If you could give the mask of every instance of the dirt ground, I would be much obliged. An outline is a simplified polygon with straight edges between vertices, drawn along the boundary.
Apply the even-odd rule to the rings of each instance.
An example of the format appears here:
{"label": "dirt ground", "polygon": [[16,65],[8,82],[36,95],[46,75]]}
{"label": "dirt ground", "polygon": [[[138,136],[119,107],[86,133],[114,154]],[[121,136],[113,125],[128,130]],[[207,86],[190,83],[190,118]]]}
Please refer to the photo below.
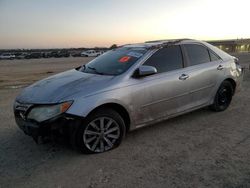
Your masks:
{"label": "dirt ground", "polygon": [[[148,127],[129,133],[120,147],[112,151],[95,155],[83,155],[71,149],[67,144],[59,143],[51,143],[38,145],[15,125],[12,108],[13,101],[23,87],[35,81],[53,74],[84,64],[91,59],[85,58],[63,58],[60,59],[20,60],[6,61],[0,61],[0,188],[13,187],[107,187],[141,187],[145,188],[160,187],[168,188],[173,187],[184,188],[204,187],[245,188],[250,187],[250,78],[250,73],[246,72],[242,90],[234,96],[232,104],[226,112],[216,113],[203,109]],[[235,54],[240,57],[244,66],[248,68],[250,60],[250,54]]]}

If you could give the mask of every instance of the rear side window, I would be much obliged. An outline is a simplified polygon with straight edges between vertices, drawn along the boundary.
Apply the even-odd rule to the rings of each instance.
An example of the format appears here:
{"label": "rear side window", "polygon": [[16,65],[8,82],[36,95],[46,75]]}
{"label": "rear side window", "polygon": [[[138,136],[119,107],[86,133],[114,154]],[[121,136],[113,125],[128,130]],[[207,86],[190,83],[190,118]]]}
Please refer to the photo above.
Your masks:
{"label": "rear side window", "polygon": [[183,64],[182,53],[180,47],[181,46],[168,46],[170,47],[163,48],[159,50],[148,59],[144,64],[145,65],[152,66],[156,68],[158,73],[161,73],[170,71],[183,68]]}
{"label": "rear side window", "polygon": [[210,58],[209,53],[207,49],[208,48],[203,47],[202,45],[190,44],[185,44],[184,46],[186,50],[189,60],[190,67],[191,66],[205,63],[210,62]]}

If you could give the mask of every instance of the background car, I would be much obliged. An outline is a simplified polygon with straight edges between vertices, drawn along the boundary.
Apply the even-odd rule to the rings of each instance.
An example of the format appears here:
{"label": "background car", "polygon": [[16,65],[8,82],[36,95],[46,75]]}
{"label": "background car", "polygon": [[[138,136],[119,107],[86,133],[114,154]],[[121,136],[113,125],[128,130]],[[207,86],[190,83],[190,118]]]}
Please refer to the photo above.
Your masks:
{"label": "background car", "polygon": [[18,59],[25,59],[28,54],[29,53],[24,53],[26,52],[23,53],[19,53],[18,56],[17,54],[15,58]]}
{"label": "background car", "polygon": [[61,73],[40,81],[24,89],[15,101],[14,108],[15,118],[18,125],[25,133],[36,139],[47,136],[57,130],[66,134],[74,147],[85,153],[101,153],[115,148],[121,143],[125,135],[129,131],[183,114],[198,109],[209,106],[213,110],[219,112],[227,109],[236,91],[240,89],[242,77],[242,70],[238,63],[238,59],[205,42],[183,39],[184,40],[161,41],[155,41],[139,44],[123,46],[110,51],[81,67]]}
{"label": "background car", "polygon": [[81,52],[78,51],[74,51],[70,53],[72,57],[81,57]]}
{"label": "background car", "polygon": [[28,53],[25,57],[25,59],[37,59],[42,58],[42,53],[40,52],[31,52],[33,53]]}
{"label": "background car", "polygon": [[0,55],[0,59],[14,59],[15,57],[16,56],[10,53],[4,53]]}
{"label": "background car", "polygon": [[58,57],[69,57],[70,55],[70,53],[66,50],[60,50],[62,51],[58,51],[57,54]]}
{"label": "background car", "polygon": [[86,50],[88,51],[83,51],[81,54],[82,57],[96,57],[102,54],[102,52],[94,50]]}

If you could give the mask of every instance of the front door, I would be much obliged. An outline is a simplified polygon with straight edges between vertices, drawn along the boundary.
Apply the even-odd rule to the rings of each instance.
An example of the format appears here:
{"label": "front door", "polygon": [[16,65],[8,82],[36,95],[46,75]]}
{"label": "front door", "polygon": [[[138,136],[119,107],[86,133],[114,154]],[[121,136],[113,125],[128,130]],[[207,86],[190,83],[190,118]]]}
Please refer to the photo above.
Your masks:
{"label": "front door", "polygon": [[189,97],[188,93],[190,85],[188,78],[184,75],[185,69],[183,65],[183,58],[180,46],[176,45],[165,47],[159,50],[148,59],[144,64],[145,65],[153,66],[157,69],[158,73],[153,75],[140,78],[134,78],[136,83],[133,92],[133,98],[135,107],[137,111],[136,114],[139,114],[135,118],[136,124],[139,126],[158,119],[161,119],[181,111],[184,108],[189,104]]}

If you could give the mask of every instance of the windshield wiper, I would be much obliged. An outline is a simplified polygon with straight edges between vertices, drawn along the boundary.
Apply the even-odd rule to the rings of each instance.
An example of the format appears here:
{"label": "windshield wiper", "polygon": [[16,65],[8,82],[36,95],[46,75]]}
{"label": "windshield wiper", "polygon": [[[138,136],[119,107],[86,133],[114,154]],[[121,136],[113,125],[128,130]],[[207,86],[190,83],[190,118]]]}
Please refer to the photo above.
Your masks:
{"label": "windshield wiper", "polygon": [[83,64],[80,69],[81,69],[81,71],[85,70],[86,68],[85,64],[84,66]]}
{"label": "windshield wiper", "polygon": [[97,74],[104,75],[104,73],[97,71],[97,69],[93,67],[88,66],[86,67],[92,70]]}

